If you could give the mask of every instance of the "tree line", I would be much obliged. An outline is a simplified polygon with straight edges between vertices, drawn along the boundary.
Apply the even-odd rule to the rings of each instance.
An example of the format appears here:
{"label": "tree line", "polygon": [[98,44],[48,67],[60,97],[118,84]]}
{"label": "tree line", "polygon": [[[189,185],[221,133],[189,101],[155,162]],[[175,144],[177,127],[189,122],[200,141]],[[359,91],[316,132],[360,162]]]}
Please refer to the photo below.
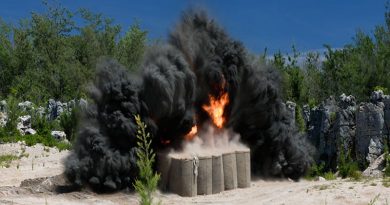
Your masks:
{"label": "tree line", "polygon": [[[100,57],[107,56],[116,59],[131,71],[135,72],[148,45],[147,31],[141,29],[138,23],[133,24],[129,29],[123,32],[121,26],[114,23],[114,20],[99,13],[94,13],[86,9],[80,9],[73,12],[59,5],[50,5],[44,1],[47,10],[43,13],[32,13],[30,17],[21,20],[16,25],[6,22],[0,18],[0,99],[5,99],[11,97],[21,100],[29,100],[37,104],[46,103],[49,98],[65,101],[86,96],[85,88],[88,82],[92,80],[96,63]],[[285,55],[280,52],[274,53],[271,58],[266,52],[258,56],[259,62],[270,64],[280,71],[283,80],[282,89],[285,100],[292,100],[300,105],[307,104],[314,106],[331,95],[337,96],[343,93],[354,95],[358,101],[367,101],[371,91],[377,88],[382,88],[386,93],[390,88],[390,11],[387,5],[383,25],[376,26],[373,33],[356,32],[352,42],[339,49],[334,49],[328,45],[324,45],[326,50],[323,54],[316,52],[310,52],[303,55],[293,46],[291,54]],[[303,62],[298,59],[304,57]]]}
{"label": "tree line", "polygon": [[[115,58],[131,71],[135,70],[146,48],[147,32],[141,29],[138,23],[133,24],[123,35],[122,28],[111,19],[99,13],[93,13],[86,9],[80,9],[74,13],[60,5],[50,5],[45,1],[46,13],[32,13],[30,18],[21,19],[17,25],[10,24],[0,18],[0,98],[4,99],[11,96],[21,100],[29,100],[37,104],[45,103],[50,98],[63,101],[67,101],[76,98],[85,97],[85,85],[93,78],[94,70],[97,60],[103,56]],[[75,18],[81,18],[80,25],[76,24]]]}
{"label": "tree line", "polygon": [[[285,99],[297,102],[299,105],[308,104],[312,107],[316,105],[330,96],[338,96],[344,93],[348,95],[354,95],[359,102],[368,101],[370,94],[373,90],[380,89],[388,94],[390,87],[390,11],[387,5],[384,17],[384,24],[375,26],[373,33],[365,33],[362,31],[357,31],[354,37],[352,37],[352,43],[347,44],[341,48],[335,49],[326,44],[324,45],[325,51],[322,55],[318,52],[309,52],[303,56],[292,46],[292,54],[283,56],[281,52],[275,53],[271,59],[267,59],[265,54],[260,57],[261,61],[274,65],[281,73],[283,78],[283,83],[282,88]],[[298,62],[301,57],[304,57],[304,62]]]}

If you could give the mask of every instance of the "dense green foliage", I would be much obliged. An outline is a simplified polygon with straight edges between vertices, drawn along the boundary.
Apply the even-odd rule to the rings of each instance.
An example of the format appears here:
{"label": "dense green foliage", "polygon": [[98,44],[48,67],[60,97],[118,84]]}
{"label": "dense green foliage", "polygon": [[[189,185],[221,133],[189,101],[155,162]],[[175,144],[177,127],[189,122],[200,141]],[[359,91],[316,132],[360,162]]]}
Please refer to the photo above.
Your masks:
{"label": "dense green foliage", "polygon": [[384,176],[386,177],[390,177],[390,156],[389,151],[388,140],[385,139],[384,142],[385,142],[384,145],[384,151],[385,167]]}
{"label": "dense green foliage", "polygon": [[150,134],[146,132],[147,127],[145,123],[141,121],[140,115],[136,115],[135,118],[138,128],[137,132],[137,136],[138,142],[137,141],[138,148],[136,153],[137,155],[137,164],[139,171],[139,176],[135,182],[134,187],[137,192],[140,196],[140,204],[145,205],[149,205],[153,203],[153,197],[152,195],[157,189],[158,182],[160,178],[160,174],[154,173],[153,169],[153,165],[155,160],[155,156],[156,156],[151,147],[152,141]]}
{"label": "dense green foliage", "polygon": [[59,123],[61,127],[64,131],[67,137],[67,141],[68,140],[72,142],[75,140],[77,127],[79,120],[80,122],[79,113],[79,108],[76,107],[69,112],[65,112],[61,114]]}
{"label": "dense green foliage", "polygon": [[[112,19],[105,17],[101,14],[94,14],[85,9],[80,9],[74,13],[59,5],[50,5],[44,2],[47,8],[46,13],[32,13],[30,18],[20,20],[19,25],[12,25],[0,20],[0,99],[11,95],[20,100],[28,100],[38,104],[44,103],[50,98],[65,101],[85,96],[85,86],[92,78],[97,60],[102,56],[106,56],[116,58],[131,70],[135,70],[141,59],[146,46],[146,32],[142,30],[139,25],[135,24],[122,36],[120,26],[113,23]],[[75,18],[81,18],[83,21],[82,26],[75,24]]]}
{"label": "dense green foliage", "polygon": [[303,116],[302,110],[300,106],[297,106],[295,110],[295,116],[296,124],[300,132],[305,132],[306,130],[306,128]]}
{"label": "dense green foliage", "polygon": [[[21,19],[17,25],[13,25],[0,19],[0,97],[4,99],[11,95],[20,100],[29,100],[37,104],[45,103],[48,98],[65,101],[85,96],[85,86],[92,77],[97,60],[103,56],[115,58],[127,67],[133,72],[137,69],[146,48],[147,32],[141,29],[137,22],[125,32],[113,20],[101,14],[96,14],[84,9],[73,12],[56,4],[52,5],[44,2],[48,11],[41,13],[32,13],[31,18]],[[265,51],[261,56],[261,63],[268,63],[273,65],[281,72],[283,80],[282,89],[285,100],[292,100],[300,105],[308,103],[312,105],[317,104],[330,95],[337,96],[343,93],[355,95],[358,100],[366,100],[372,90],[382,88],[387,92],[390,88],[390,71],[389,67],[390,61],[390,16],[388,8],[385,14],[385,23],[376,27],[372,33],[357,32],[352,42],[342,48],[334,49],[325,44],[326,51],[322,54],[317,52],[299,53],[294,45],[292,49],[292,53],[285,55],[280,52],[274,54],[272,58],[268,58]],[[82,25],[76,24],[76,19],[82,19]]]}
{"label": "dense green foliage", "polygon": [[[146,48],[146,32],[141,29],[137,22],[122,34],[121,27],[114,23],[113,19],[108,18],[100,14],[96,14],[84,9],[73,12],[56,3],[50,4],[46,1],[43,2],[47,9],[44,13],[37,13],[33,12],[29,18],[21,19],[16,26],[3,21],[0,16],[0,100],[7,100],[8,121],[5,127],[0,129],[0,141],[11,141],[24,140],[29,145],[40,143],[49,146],[55,146],[61,149],[70,148],[69,144],[55,141],[51,136],[51,130],[63,130],[67,135],[68,140],[72,142],[75,136],[78,120],[77,109],[73,109],[71,113],[64,112],[58,120],[48,121],[46,117],[34,112],[22,112],[17,108],[17,103],[26,100],[31,101],[36,105],[46,107],[47,99],[52,98],[65,102],[74,99],[87,98],[85,89],[93,78],[97,61],[103,56],[116,58],[132,72],[136,71]],[[17,117],[27,114],[31,115],[32,128],[36,130],[37,134],[33,136],[21,136],[16,129]],[[81,25],[76,24],[75,18],[82,19]]]}
{"label": "dense green foliage", "polygon": [[390,88],[390,57],[390,9],[386,6],[385,20],[385,24],[375,27],[374,32],[367,34],[359,30],[352,39],[352,43],[346,45],[342,48],[335,49],[328,45],[324,45],[326,50],[321,57],[320,53],[316,52],[311,52],[304,55],[300,54],[293,45],[292,50],[292,54],[283,55],[279,52],[266,62],[274,65],[281,73],[283,77],[283,83],[282,88],[285,99],[296,102],[300,105],[307,103],[311,105],[317,104],[326,98],[331,95],[338,96],[344,93],[354,95],[358,101],[367,101],[371,91],[377,89],[381,89],[387,92]]}
{"label": "dense green foliage", "polygon": [[341,148],[339,152],[338,161],[338,167],[339,175],[343,178],[349,177],[355,180],[360,180],[362,177],[361,171],[359,169],[358,163],[354,161],[353,160],[351,156],[350,152],[346,153],[345,154],[344,149]]}

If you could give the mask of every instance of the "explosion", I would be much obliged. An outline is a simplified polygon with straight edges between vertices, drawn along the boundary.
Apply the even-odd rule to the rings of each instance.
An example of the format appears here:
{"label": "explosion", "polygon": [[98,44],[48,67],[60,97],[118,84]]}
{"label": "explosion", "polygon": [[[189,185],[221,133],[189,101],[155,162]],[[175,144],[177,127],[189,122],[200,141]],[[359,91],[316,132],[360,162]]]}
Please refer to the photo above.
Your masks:
{"label": "explosion", "polygon": [[185,134],[185,139],[186,141],[190,141],[194,139],[198,132],[198,128],[197,125],[194,125],[191,129],[189,133],[186,135]]}
{"label": "explosion", "polygon": [[186,141],[194,139],[203,130],[202,126],[211,121],[217,129],[221,129],[221,133],[232,131],[240,136],[240,141],[251,149],[251,165],[252,173],[264,177],[288,177],[296,180],[305,173],[312,161],[312,150],[305,138],[290,121],[279,90],[280,75],[275,68],[254,62],[249,56],[241,43],[229,37],[225,31],[203,11],[190,10],[184,13],[180,21],[170,34],[166,44],[153,46],[146,53],[140,67],[141,75],[130,73],[116,61],[107,59],[98,63],[95,80],[90,90],[90,96],[93,101],[83,115],[72,152],[65,161],[65,174],[68,180],[75,185],[80,186],[87,184],[98,190],[116,190],[131,186],[138,174],[136,153],[137,147],[136,137],[137,127],[133,116],[138,114],[145,123],[153,139],[153,149],[157,152],[166,148],[182,149]]}
{"label": "explosion", "polygon": [[224,111],[225,107],[229,102],[229,98],[228,93],[224,93],[223,95],[218,98],[215,97],[211,95],[209,95],[210,105],[203,105],[202,108],[207,112],[215,126],[216,126],[221,129],[224,125],[226,121],[226,120],[224,116]]}

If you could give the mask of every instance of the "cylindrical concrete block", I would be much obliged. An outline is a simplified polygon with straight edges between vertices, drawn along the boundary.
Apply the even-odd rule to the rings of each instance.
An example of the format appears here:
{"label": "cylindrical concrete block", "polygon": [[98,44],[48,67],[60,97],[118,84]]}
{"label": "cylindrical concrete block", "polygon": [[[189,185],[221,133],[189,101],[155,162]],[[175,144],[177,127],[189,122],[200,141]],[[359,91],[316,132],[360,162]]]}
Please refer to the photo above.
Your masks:
{"label": "cylindrical concrete block", "polygon": [[212,192],[213,194],[222,192],[224,189],[224,177],[223,166],[222,155],[213,155],[212,158]]}
{"label": "cylindrical concrete block", "polygon": [[236,153],[234,152],[227,152],[222,155],[223,160],[224,180],[224,184],[225,190],[229,190],[237,188],[237,174],[236,157]]}
{"label": "cylindrical concrete block", "polygon": [[158,152],[157,155],[157,169],[160,174],[159,187],[162,191],[168,191],[168,186],[169,176],[171,164],[171,158],[168,154],[168,152]]}
{"label": "cylindrical concrete block", "polygon": [[181,196],[196,196],[197,194],[197,171],[199,170],[196,170],[198,165],[195,163],[195,159],[184,159],[172,158],[171,161],[171,165],[169,177],[169,185],[168,183],[169,190]]}
{"label": "cylindrical concrete block", "polygon": [[250,186],[251,177],[250,164],[250,153],[249,149],[247,150],[243,150],[245,149],[236,151],[236,155],[237,173],[237,184],[239,188],[246,188]]}
{"label": "cylindrical concrete block", "polygon": [[207,195],[212,194],[212,160],[211,156],[203,156],[199,157],[199,164],[197,182],[197,194],[200,195]]}

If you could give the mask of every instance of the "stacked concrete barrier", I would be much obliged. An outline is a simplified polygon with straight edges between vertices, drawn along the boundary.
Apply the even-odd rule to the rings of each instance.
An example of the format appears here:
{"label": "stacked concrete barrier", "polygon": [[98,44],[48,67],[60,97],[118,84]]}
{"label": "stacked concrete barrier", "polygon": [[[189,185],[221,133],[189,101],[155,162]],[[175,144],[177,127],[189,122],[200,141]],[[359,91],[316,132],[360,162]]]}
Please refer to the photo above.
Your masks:
{"label": "stacked concrete barrier", "polygon": [[197,186],[198,164],[199,162],[197,158],[180,158],[172,157],[171,162],[171,166],[169,176],[169,180],[168,184],[169,190],[182,196],[197,196]]}
{"label": "stacked concrete barrier", "polygon": [[207,195],[212,194],[212,157],[210,156],[200,156],[199,159],[199,164],[197,182],[197,194],[200,195]]}
{"label": "stacked concrete barrier", "polygon": [[236,160],[236,156],[235,152],[226,152],[225,154],[224,152],[222,156],[223,160],[224,180],[225,190],[237,189],[237,171]]}
{"label": "stacked concrete barrier", "polygon": [[171,157],[168,156],[169,151],[165,151],[157,153],[157,169],[158,169],[160,173],[160,177],[159,186],[160,190],[164,191],[168,191],[168,186],[170,169],[171,165]]}
{"label": "stacked concrete barrier", "polygon": [[242,149],[226,151],[220,153],[214,152],[210,152],[206,154],[199,155],[195,154],[190,155],[177,153],[171,154],[164,152],[157,154],[157,168],[161,175],[160,185],[160,189],[164,191],[169,191],[177,194],[181,196],[185,196],[189,197],[199,195],[207,195],[221,192],[225,190],[230,190],[238,188],[246,188],[250,186],[251,175],[250,168],[250,153],[249,149]]}
{"label": "stacked concrete barrier", "polygon": [[220,154],[216,154],[212,156],[212,192],[213,194],[222,192],[223,190],[224,192],[224,177],[223,164],[222,155]]}
{"label": "stacked concrete barrier", "polygon": [[236,151],[236,156],[237,176],[237,184],[238,188],[246,188],[250,186],[251,177],[250,164],[250,150],[248,149],[244,149]]}

